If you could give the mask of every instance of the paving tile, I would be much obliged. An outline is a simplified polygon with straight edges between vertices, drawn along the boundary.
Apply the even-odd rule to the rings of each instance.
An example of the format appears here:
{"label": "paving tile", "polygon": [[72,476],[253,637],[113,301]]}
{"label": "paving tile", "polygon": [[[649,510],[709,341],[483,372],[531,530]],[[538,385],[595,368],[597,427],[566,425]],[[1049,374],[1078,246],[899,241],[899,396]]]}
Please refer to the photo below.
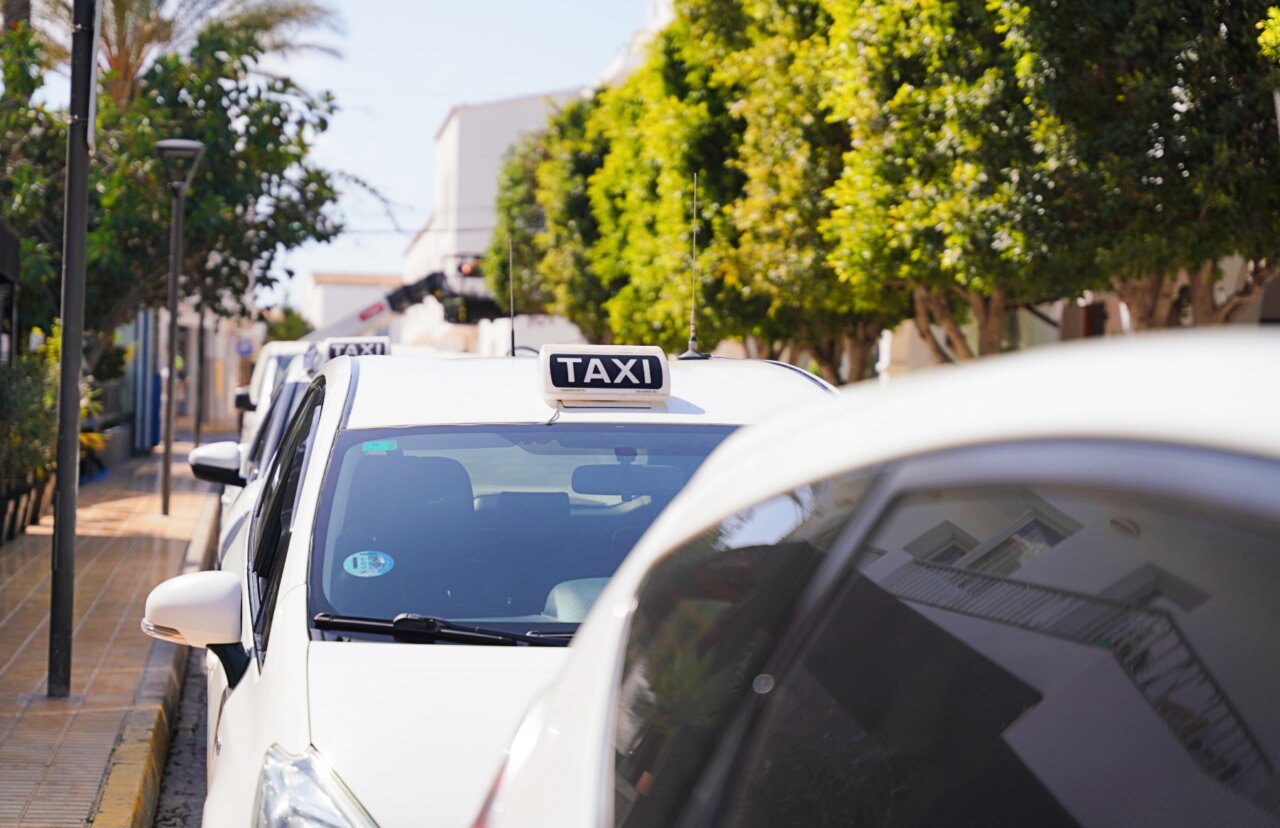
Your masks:
{"label": "paving tile", "polygon": [[81,488],[79,496],[73,624],[71,699],[53,701],[44,697],[48,655],[49,563],[52,526],[48,517],[21,539],[0,546],[0,826],[82,826],[88,824],[125,717],[129,714],[151,643],[137,628],[149,588],[179,571],[199,510],[212,494],[189,476],[183,451],[177,451],[174,466],[174,487],[169,518],[159,515],[158,456],[124,463],[103,480]]}

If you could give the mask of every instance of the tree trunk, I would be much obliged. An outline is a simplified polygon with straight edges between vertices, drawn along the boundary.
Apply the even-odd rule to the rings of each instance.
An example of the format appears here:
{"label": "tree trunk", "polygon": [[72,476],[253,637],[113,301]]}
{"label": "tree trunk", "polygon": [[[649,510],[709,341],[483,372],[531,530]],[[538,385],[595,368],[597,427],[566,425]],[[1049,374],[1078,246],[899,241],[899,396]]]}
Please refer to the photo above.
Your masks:
{"label": "tree trunk", "polygon": [[817,362],[822,377],[834,385],[841,385],[840,372],[840,366],[843,355],[843,342],[839,339],[814,337],[809,343],[814,358]]}
{"label": "tree trunk", "polygon": [[871,373],[871,358],[881,334],[882,325],[862,321],[855,324],[851,332],[844,340],[844,350],[849,367],[845,381],[851,383],[866,379]]}
{"label": "tree trunk", "polygon": [[1170,279],[1161,274],[1152,274],[1136,279],[1125,280],[1114,276],[1111,282],[1117,295],[1128,307],[1131,325],[1137,331],[1177,327],[1180,323],[1178,301],[1184,275],[1180,273]]}
{"label": "tree trunk", "polygon": [[1280,267],[1254,262],[1249,264],[1244,282],[1219,305],[1214,291],[1218,282],[1218,274],[1214,262],[1206,262],[1193,274],[1186,274],[1188,292],[1193,324],[1197,326],[1222,325],[1232,322],[1245,310],[1280,273]]}
{"label": "tree trunk", "polygon": [[954,357],[946,350],[933,333],[929,310],[929,298],[926,289],[919,287],[914,290],[912,295],[914,312],[913,321],[918,333],[939,363],[947,363],[956,361]]}
{"label": "tree trunk", "polygon": [[999,353],[1003,350],[1003,323],[1007,308],[1007,291],[1003,288],[998,288],[989,296],[972,291],[968,292],[968,300],[978,332],[979,345],[978,353],[983,356]]}
{"label": "tree trunk", "polygon": [[31,21],[31,0],[4,0],[0,10],[3,15],[3,22],[6,29],[16,29],[20,23],[26,23],[29,28]]}

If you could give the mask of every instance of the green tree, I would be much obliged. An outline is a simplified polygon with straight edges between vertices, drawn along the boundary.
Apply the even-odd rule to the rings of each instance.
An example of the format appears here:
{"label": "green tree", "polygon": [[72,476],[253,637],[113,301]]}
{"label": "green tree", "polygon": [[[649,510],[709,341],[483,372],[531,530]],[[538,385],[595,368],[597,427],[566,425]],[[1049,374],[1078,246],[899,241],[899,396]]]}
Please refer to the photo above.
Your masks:
{"label": "green tree", "polygon": [[[687,339],[690,310],[696,300],[699,343],[709,349],[726,336],[741,336],[753,326],[743,321],[764,310],[763,303],[750,301],[727,269],[719,239],[734,232],[724,208],[741,193],[742,174],[730,164],[740,140],[741,126],[730,116],[725,98],[712,82],[715,52],[685,16],[679,14],[674,22],[655,38],[646,64],[617,88],[606,90],[587,128],[608,143],[609,151],[590,181],[589,193],[599,232],[589,260],[593,270],[614,293],[607,303],[611,328],[618,339],[658,344],[670,350],[682,349]],[[693,176],[699,174],[699,250],[696,262],[691,259]]]}
{"label": "green tree", "polygon": [[499,174],[495,229],[483,263],[484,275],[491,290],[500,304],[505,305],[509,300],[510,265],[515,265],[515,310],[520,313],[545,313],[553,300],[553,295],[539,273],[539,265],[545,253],[544,242],[545,217],[537,198],[537,170],[546,157],[545,132],[538,131],[526,134],[509,149]]}
{"label": "green tree", "polygon": [[[741,196],[727,208],[737,234],[724,253],[745,292],[769,297],[768,314],[758,321],[757,335],[764,345],[763,356],[779,356],[787,346],[812,355],[826,378],[836,383],[863,378],[869,369],[871,353],[882,329],[895,325],[905,310],[898,293],[875,296],[838,277],[830,262],[834,248],[818,229],[833,209],[829,192],[843,171],[843,154],[849,143],[848,124],[833,116],[826,100],[832,83],[824,69],[830,18],[817,1],[752,0],[741,3],[748,22],[741,25],[742,37],[729,38],[715,78],[732,101],[731,112],[743,125],[742,140],[733,163],[746,177]],[[709,2],[704,17],[720,20],[734,19]]]}
{"label": "green tree", "polygon": [[49,329],[58,309],[63,198],[62,177],[66,157],[65,124],[62,115],[32,100],[43,84],[41,49],[32,31],[25,26],[0,32],[0,79],[4,83],[0,95],[0,218],[17,232],[21,244],[18,341],[22,341],[33,326]]}
{"label": "green tree", "polygon": [[[833,113],[850,125],[850,147],[842,176],[830,192],[836,208],[824,227],[835,247],[829,259],[841,277],[873,296],[909,295],[918,329],[939,359],[965,359],[1002,350],[1002,323],[1007,312],[1016,306],[1076,294],[1095,275],[1051,210],[1061,193],[1054,159],[1044,149],[1047,140],[1019,82],[1017,54],[1006,46],[1002,19],[982,0],[876,0],[858,4],[825,0],[833,22],[827,65],[833,85],[828,97]],[[969,319],[977,330],[976,348],[960,328]],[[943,342],[934,337],[935,325],[945,333]]]}
{"label": "green tree", "polygon": [[550,310],[572,321],[590,342],[611,342],[613,336],[606,305],[615,292],[614,286],[603,281],[591,264],[591,252],[599,237],[599,230],[588,192],[588,182],[603,163],[609,144],[601,131],[587,128],[601,101],[601,93],[596,92],[589,98],[570,102],[554,115],[543,138],[544,156],[536,171],[536,199],[542,210],[545,226],[541,236],[535,243],[544,252],[538,269],[553,297]]}
{"label": "green tree", "polygon": [[[1045,146],[1050,163],[1076,170],[1061,221],[1097,253],[1098,264],[1127,306],[1136,329],[1231,322],[1280,272],[1280,154],[1272,92],[1280,83],[1280,70],[1263,52],[1274,44],[1265,31],[1261,49],[1252,36],[1259,21],[1275,21],[1264,1],[1178,0],[1163,3],[1078,5],[1068,10],[1050,0],[992,0],[1018,68],[1020,88],[1037,114],[1036,131],[1056,138]],[[1245,278],[1236,285],[1223,284],[1220,262],[1235,253],[1247,260]]]}
{"label": "green tree", "polygon": [[1265,19],[1258,23],[1257,27],[1260,31],[1258,41],[1261,53],[1275,64],[1280,64],[1280,8],[1270,7],[1267,11]]}
{"label": "green tree", "polygon": [[[90,367],[111,344],[111,332],[143,307],[160,305],[166,297],[169,202],[154,144],[160,138],[182,135],[202,140],[208,149],[188,197],[182,295],[195,296],[208,311],[221,314],[247,313],[244,303],[251,285],[271,285],[276,256],[309,240],[330,240],[341,226],[332,212],[336,196],[332,173],[315,165],[308,156],[315,136],[325,129],[334,107],[330,95],[310,96],[286,78],[263,78],[256,72],[262,52],[253,35],[216,26],[206,29],[188,55],[168,55],[157,60],[146,75],[143,93],[124,111],[109,98],[100,98],[97,153],[91,162],[86,329],[96,335],[89,356]],[[61,114],[31,103],[31,92],[39,87],[38,54],[29,34],[7,33],[5,43],[5,89],[0,114],[0,170],[0,216],[23,237],[21,317],[24,326],[48,324],[57,309],[65,129]]]}
{"label": "green tree", "polygon": [[265,341],[294,341],[299,340],[314,329],[314,325],[295,309],[286,305],[281,309],[279,319],[268,319]]}

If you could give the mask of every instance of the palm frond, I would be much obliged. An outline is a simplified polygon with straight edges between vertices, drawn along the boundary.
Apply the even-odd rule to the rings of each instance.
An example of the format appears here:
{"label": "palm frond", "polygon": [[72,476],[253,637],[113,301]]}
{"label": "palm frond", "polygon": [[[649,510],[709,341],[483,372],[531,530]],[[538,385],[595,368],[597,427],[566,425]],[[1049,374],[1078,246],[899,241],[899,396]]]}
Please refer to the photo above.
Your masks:
{"label": "palm frond", "polygon": [[[110,74],[108,91],[123,104],[137,93],[140,79],[160,53],[187,51],[208,26],[217,23],[254,34],[266,52],[281,54],[311,52],[340,57],[338,49],[330,43],[307,37],[318,31],[340,36],[344,31],[343,19],[328,3],[311,0],[105,0],[98,57],[102,69]],[[64,66],[70,57],[71,0],[36,0],[33,12],[45,51],[52,66]]]}

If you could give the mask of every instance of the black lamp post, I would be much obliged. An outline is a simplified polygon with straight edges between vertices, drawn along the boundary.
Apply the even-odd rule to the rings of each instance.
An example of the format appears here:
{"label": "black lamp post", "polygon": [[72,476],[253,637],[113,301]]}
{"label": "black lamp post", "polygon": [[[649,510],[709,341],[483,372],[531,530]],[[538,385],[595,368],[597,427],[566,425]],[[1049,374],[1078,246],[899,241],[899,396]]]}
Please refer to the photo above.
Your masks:
{"label": "black lamp post", "polygon": [[183,218],[186,193],[206,146],[196,140],[175,138],[157,141],[156,148],[162,159],[171,196],[170,260],[168,286],[169,339],[168,350],[168,370],[165,389],[165,421],[162,478],[162,515],[169,515],[174,417],[174,386],[177,350],[179,275],[183,254]]}

